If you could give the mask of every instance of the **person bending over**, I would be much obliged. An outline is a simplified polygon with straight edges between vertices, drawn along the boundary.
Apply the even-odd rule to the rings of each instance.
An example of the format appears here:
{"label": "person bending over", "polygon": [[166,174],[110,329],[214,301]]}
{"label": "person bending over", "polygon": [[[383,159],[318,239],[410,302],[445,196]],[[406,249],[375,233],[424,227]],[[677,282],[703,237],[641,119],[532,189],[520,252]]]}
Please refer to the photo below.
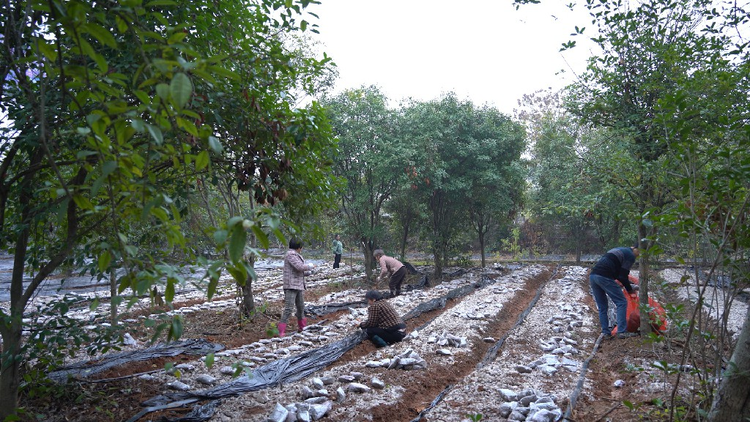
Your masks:
{"label": "person bending over", "polygon": [[401,286],[404,280],[407,271],[405,266],[401,262],[394,258],[385,255],[382,249],[377,249],[373,252],[373,256],[380,265],[381,271],[376,281],[377,282],[390,276],[389,287],[392,298],[401,294]]}
{"label": "person bending over", "polygon": [[592,270],[589,278],[591,290],[597,305],[602,333],[606,338],[613,338],[609,330],[608,311],[608,304],[607,295],[611,298],[616,307],[617,329],[617,338],[624,338],[631,337],[638,334],[627,332],[627,302],[620,285],[614,280],[619,280],[630,295],[636,295],[635,290],[628,279],[630,269],[639,255],[639,249],[636,245],[632,247],[619,247],[610,250],[600,258]]}

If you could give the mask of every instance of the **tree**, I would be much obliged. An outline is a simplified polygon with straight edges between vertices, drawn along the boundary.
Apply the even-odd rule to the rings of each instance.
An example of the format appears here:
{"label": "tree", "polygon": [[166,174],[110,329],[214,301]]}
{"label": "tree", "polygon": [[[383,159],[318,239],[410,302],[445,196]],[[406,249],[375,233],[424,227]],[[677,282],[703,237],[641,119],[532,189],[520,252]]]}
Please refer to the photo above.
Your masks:
{"label": "tree", "polygon": [[414,102],[404,109],[405,128],[404,139],[415,144],[413,161],[414,165],[408,174],[411,182],[419,196],[427,205],[430,222],[428,234],[435,262],[435,277],[439,278],[460,231],[471,230],[468,208],[477,207],[475,215],[475,227],[481,243],[488,227],[489,217],[507,216],[512,209],[523,187],[520,181],[520,167],[517,163],[524,148],[525,134],[520,126],[491,107],[476,108],[471,102],[458,100],[453,93],[440,99],[425,103]]}
{"label": "tree", "polygon": [[[3,3],[0,105],[6,116],[0,141],[0,242],[15,253],[9,312],[0,311],[0,331],[3,341],[0,380],[0,420],[15,413],[25,349],[22,336],[24,311],[39,285],[58,267],[94,257],[93,273],[108,275],[116,266],[124,269],[116,282],[120,296],[129,289],[134,296],[149,292],[154,284],[165,282],[165,299],[170,302],[180,279],[167,257],[174,249],[189,253],[180,225],[185,209],[183,200],[192,190],[198,175],[209,171],[211,162],[226,162],[233,150],[223,146],[227,133],[216,132],[204,119],[210,96],[245,76],[244,83],[265,92],[264,103],[234,89],[225,94],[245,97],[250,112],[273,116],[273,120],[257,119],[278,142],[275,158],[282,164],[329,146],[320,111],[292,111],[280,98],[294,79],[307,74],[294,72],[289,62],[268,67],[277,73],[275,79],[252,78],[224,60],[231,54],[219,40],[218,30],[206,31],[215,22],[208,12],[216,9],[227,13],[218,22],[248,24],[240,29],[225,26],[222,36],[253,44],[257,64],[270,57],[283,58],[264,34],[307,28],[307,22],[295,18],[310,1],[287,2],[271,0],[236,2],[155,2],[144,6],[140,1],[107,3],[83,0],[56,1],[21,0]],[[248,227],[256,234],[258,222],[266,221],[278,232],[277,218],[260,216],[257,222],[234,218],[225,223],[231,263],[227,269],[250,272],[239,263]],[[291,185],[304,185],[306,172],[320,161],[312,159],[282,174],[272,174],[261,183],[276,187],[257,195],[267,200]],[[165,327],[171,339],[181,335],[181,321],[177,317]],[[24,286],[24,273],[31,274],[32,281]],[[123,298],[112,297],[113,307]],[[310,69],[321,64],[309,62]]]}
{"label": "tree", "polygon": [[405,165],[394,137],[395,115],[387,106],[387,98],[374,86],[345,91],[332,98],[322,99],[322,103],[328,110],[328,115],[339,145],[338,154],[333,157],[335,174],[346,180],[346,186],[340,193],[341,208],[346,219],[346,231],[350,236],[359,240],[364,259],[367,277],[372,277],[373,265],[372,251],[377,247],[383,229],[382,212],[385,203],[392,195]]}

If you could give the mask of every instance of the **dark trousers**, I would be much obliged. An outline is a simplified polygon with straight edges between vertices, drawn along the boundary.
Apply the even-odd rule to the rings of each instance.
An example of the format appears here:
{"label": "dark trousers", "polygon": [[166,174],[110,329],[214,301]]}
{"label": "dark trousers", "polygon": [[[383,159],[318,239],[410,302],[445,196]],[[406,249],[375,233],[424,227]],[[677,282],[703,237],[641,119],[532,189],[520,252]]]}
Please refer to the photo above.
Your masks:
{"label": "dark trousers", "polygon": [[400,295],[401,291],[401,286],[404,280],[407,271],[405,266],[403,266],[391,276],[389,284],[389,289],[392,296],[396,296]]}
{"label": "dark trousers", "polygon": [[405,336],[405,332],[403,330],[406,328],[405,324],[401,324],[386,329],[374,327],[367,328],[365,329],[369,339],[376,335],[383,339],[386,343],[391,344],[402,341]]}
{"label": "dark trousers", "polygon": [[334,257],[333,269],[339,268],[339,263],[340,265],[342,255],[340,254],[335,254]]}

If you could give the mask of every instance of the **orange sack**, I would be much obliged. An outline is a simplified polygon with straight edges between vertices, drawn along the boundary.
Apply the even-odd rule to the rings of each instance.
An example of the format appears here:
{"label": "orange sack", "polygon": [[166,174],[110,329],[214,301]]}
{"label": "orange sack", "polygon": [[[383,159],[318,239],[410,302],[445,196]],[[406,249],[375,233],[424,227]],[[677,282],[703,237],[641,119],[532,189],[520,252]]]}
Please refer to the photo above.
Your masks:
{"label": "orange sack", "polygon": [[[638,291],[636,291],[635,297],[631,297],[623,286],[623,292],[627,302],[627,324],[626,331],[631,332],[638,332],[640,325],[640,305]],[[653,298],[649,297],[649,305],[650,309],[648,313],[652,329],[659,334],[663,333],[668,326],[665,309]],[[634,276],[629,274],[628,278],[631,284],[638,285],[640,281]],[[617,327],[615,327],[612,332],[613,335],[618,332]]]}

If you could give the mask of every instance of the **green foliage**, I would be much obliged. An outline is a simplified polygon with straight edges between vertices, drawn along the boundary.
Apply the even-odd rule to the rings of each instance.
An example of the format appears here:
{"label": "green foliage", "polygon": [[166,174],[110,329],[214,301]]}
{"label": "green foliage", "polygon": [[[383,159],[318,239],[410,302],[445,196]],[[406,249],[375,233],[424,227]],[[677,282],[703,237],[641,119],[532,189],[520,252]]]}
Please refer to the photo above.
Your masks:
{"label": "green foliage", "polygon": [[478,413],[474,414],[468,414],[466,415],[471,421],[476,422],[481,421],[483,417],[481,413]]}
{"label": "green foliage", "polygon": [[[0,181],[0,247],[15,254],[10,314],[0,310],[0,331],[15,369],[21,360],[21,313],[41,282],[60,266],[80,267],[98,278],[106,278],[119,267],[118,278],[112,282],[120,296],[150,294],[153,286],[161,283],[167,303],[172,300],[176,286],[183,282],[171,260],[177,255],[190,262],[197,251],[190,249],[183,229],[198,185],[222,178],[229,181],[226,186],[246,193],[258,203],[273,205],[285,200],[287,210],[313,213],[325,206],[328,195],[327,151],[334,146],[322,109],[314,103],[306,108],[294,108],[293,102],[314,87],[330,65],[330,58],[314,59],[302,50],[285,48],[284,34],[316,29],[301,16],[309,1],[250,0],[240,1],[113,2],[28,0],[1,4],[3,32],[0,71],[3,76],[0,106],[7,119],[0,129]],[[247,231],[225,223],[230,259],[225,266],[237,275],[252,276],[252,269],[239,263]],[[0,386],[0,419],[14,412],[17,392],[12,390],[19,372],[3,368]],[[182,320],[176,318],[157,326],[173,339],[182,334]],[[252,224],[249,230],[263,242],[266,234]],[[235,208],[217,222],[244,214]],[[201,225],[196,232],[210,239],[212,231]],[[23,283],[24,270],[33,275],[27,288]],[[270,233],[279,234],[280,230],[269,223]]]}
{"label": "green foliage", "polygon": [[450,257],[451,249],[462,232],[471,228],[477,233],[480,243],[484,245],[484,236],[492,226],[507,221],[520,204],[523,180],[519,158],[525,147],[523,128],[490,106],[478,107],[468,101],[459,101],[454,94],[449,94],[440,99],[424,103],[413,102],[404,108],[401,137],[415,145],[408,156],[407,179],[413,189],[412,196],[427,205],[428,224],[423,233],[429,241],[435,260],[436,276],[441,276],[442,267]]}

